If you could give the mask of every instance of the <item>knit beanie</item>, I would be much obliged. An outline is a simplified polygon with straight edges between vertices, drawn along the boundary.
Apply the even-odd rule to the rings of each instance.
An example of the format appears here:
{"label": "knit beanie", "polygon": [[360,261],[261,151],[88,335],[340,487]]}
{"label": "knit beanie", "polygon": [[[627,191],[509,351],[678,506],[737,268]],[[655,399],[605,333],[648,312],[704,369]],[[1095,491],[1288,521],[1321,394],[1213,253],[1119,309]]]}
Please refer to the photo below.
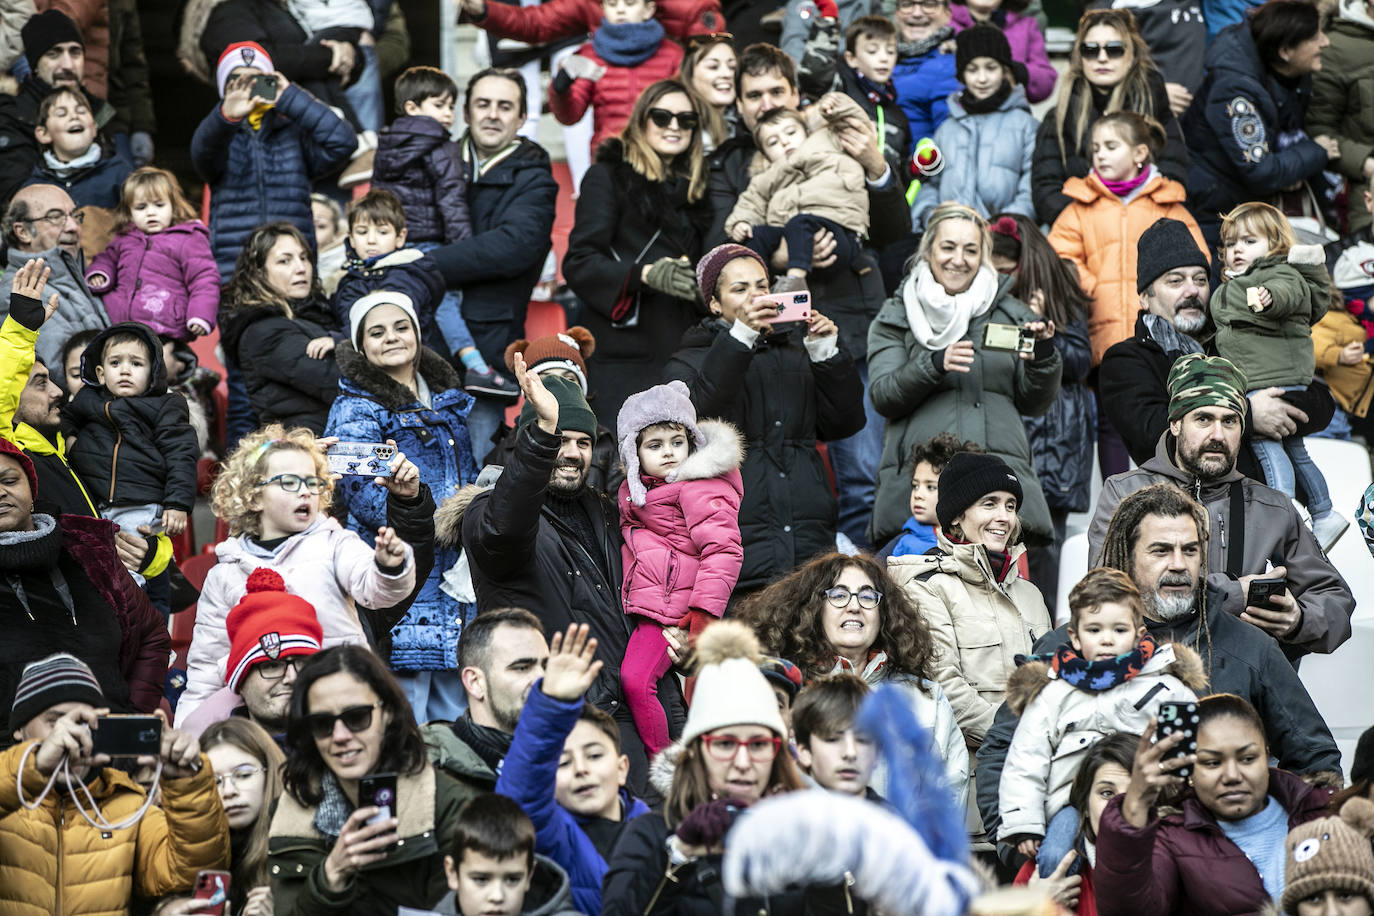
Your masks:
{"label": "knit beanie", "polygon": [[1374,726],[1363,732],[1357,743],[1351,768],[1350,777],[1352,784],[1358,783],[1364,780],[1374,781]]}
{"label": "knit beanie", "polygon": [[393,305],[401,309],[410,319],[418,337],[421,328],[413,300],[407,295],[401,292],[386,290],[377,290],[356,300],[349,310],[350,340],[361,353],[361,334],[365,327],[364,323],[367,315],[371,310],[383,305]]}
{"label": "knit beanie", "polygon": [[740,725],[758,725],[768,728],[781,738],[786,734],[773,691],[759,667],[762,657],[758,639],[748,627],[736,621],[722,620],[709,625],[699,636],[695,650],[697,665],[695,689],[680,743],[686,746],[701,735],[723,728]]}
{"label": "knit beanie", "polygon": [[[707,443],[698,427],[695,408],[691,402],[689,388],[678,379],[633,395],[626,399],[617,418],[618,443],[620,455],[626,469],[626,480],[634,506],[644,506],[647,491],[640,477],[640,463],[636,442],[639,432],[649,426],[659,423],[676,423],[686,428],[698,449]],[[669,472],[668,481],[676,479],[676,470]]]}
{"label": "knit beanie", "polygon": [[[550,375],[540,378],[545,387],[558,401],[559,407],[558,430],[565,432],[580,432],[596,439],[597,420],[578,384],[562,377]],[[517,432],[537,420],[537,413],[527,398],[516,423]]]}
{"label": "knit beanie", "polygon": [[18,446],[6,438],[0,437],[0,454],[8,455],[19,463],[29,482],[32,496],[37,496],[37,481],[35,467],[30,457]]}
{"label": "knit beanie", "polygon": [[788,660],[777,656],[763,656],[759,667],[766,680],[772,685],[780,687],[791,697],[795,697],[803,687],[803,676],[800,668]]}
{"label": "knit beanie", "polygon": [[1374,848],[1370,845],[1374,832],[1374,801],[1355,795],[1342,804],[1338,817],[1321,818],[1299,825],[1289,832],[1286,842],[1287,858],[1284,889],[1281,900],[1284,913],[1296,916],[1299,901],[1328,890],[1344,891],[1361,895],[1374,906]]}
{"label": "knit beanie", "polygon": [[225,94],[227,81],[234,69],[243,67],[252,68],[266,74],[274,73],[276,69],[267,51],[256,42],[246,41],[231,43],[221,54],[216,67],[216,83],[221,99]]}
{"label": "knit beanie", "polygon": [[284,579],[274,570],[260,566],[247,577],[245,596],[228,613],[225,625],[230,644],[226,667],[226,685],[237,694],[244,678],[256,664],[287,658],[312,655],[321,650],[322,628],[313,605],[301,597],[287,593]]}
{"label": "knit beanie", "polygon": [[1010,73],[1013,69],[1013,61],[1009,42],[1002,30],[993,25],[980,23],[958,33],[955,38],[956,50],[956,77],[962,84],[965,68],[975,59],[981,57],[991,58],[1003,66]]}
{"label": "knit beanie", "polygon": [[21,38],[25,57],[31,69],[36,70],[39,59],[49,50],[59,43],[76,42],[84,45],[83,37],[72,19],[57,9],[48,9],[30,17],[21,28]]}
{"label": "knit beanie", "polygon": [[726,264],[737,258],[748,257],[756,261],[768,276],[768,268],[763,258],[756,252],[744,246],[732,243],[728,243],[716,247],[701,257],[696,268],[696,273],[702,300],[707,306],[715,296],[719,276]]}
{"label": "knit beanie", "polygon": [[1208,258],[1198,246],[1192,234],[1183,222],[1169,218],[1160,218],[1142,233],[1137,243],[1137,293],[1142,292],[1166,272],[1182,267],[1209,267]]}
{"label": "knit beanie", "polygon": [[1011,492],[1020,504],[1023,498],[1022,486],[1012,470],[1002,459],[994,455],[982,453],[956,452],[939,475],[936,514],[941,528],[947,531],[969,506],[987,494],[999,491]]}
{"label": "knit beanie", "polygon": [[1170,395],[1168,417],[1170,422],[1180,419],[1193,410],[1203,407],[1214,406],[1235,410],[1244,418],[1246,410],[1245,392],[1247,388],[1245,376],[1233,363],[1221,357],[1213,357],[1198,353],[1190,353],[1176,359],[1167,376],[1167,387]]}
{"label": "knit beanie", "polygon": [[577,377],[584,396],[589,392],[585,359],[595,352],[595,338],[589,330],[580,326],[574,326],[563,332],[530,340],[520,339],[509,345],[504,352],[504,360],[509,372],[514,373],[514,355],[518,353],[523,355],[527,367],[530,371],[541,372],[557,367],[570,370]]}
{"label": "knit beanie", "polygon": [[10,733],[21,729],[34,718],[53,706],[65,703],[80,702],[97,708],[104,706],[104,697],[100,686],[91,670],[83,661],[68,653],[57,653],[25,665],[17,686],[10,718]]}

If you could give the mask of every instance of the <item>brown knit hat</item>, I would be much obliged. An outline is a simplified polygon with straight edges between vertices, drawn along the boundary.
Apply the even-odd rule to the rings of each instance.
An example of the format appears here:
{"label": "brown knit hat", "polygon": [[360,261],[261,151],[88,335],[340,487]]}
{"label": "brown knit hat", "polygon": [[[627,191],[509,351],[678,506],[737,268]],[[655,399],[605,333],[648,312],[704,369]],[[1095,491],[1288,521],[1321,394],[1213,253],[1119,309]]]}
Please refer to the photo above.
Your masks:
{"label": "brown knit hat", "polygon": [[1374,905],[1374,849],[1370,846],[1374,833],[1374,801],[1356,795],[1342,805],[1339,817],[1326,817],[1303,824],[1290,831],[1286,840],[1287,860],[1282,906],[1283,912],[1289,916],[1296,916],[1299,901],[1328,890],[1341,890],[1362,895]]}
{"label": "brown knit hat", "polygon": [[555,366],[571,370],[577,377],[584,397],[589,391],[585,359],[594,353],[596,343],[593,334],[584,327],[574,326],[563,332],[529,340],[521,339],[509,345],[504,352],[504,360],[509,372],[514,373],[514,354],[522,353],[528,369],[533,370],[542,365],[546,370]]}

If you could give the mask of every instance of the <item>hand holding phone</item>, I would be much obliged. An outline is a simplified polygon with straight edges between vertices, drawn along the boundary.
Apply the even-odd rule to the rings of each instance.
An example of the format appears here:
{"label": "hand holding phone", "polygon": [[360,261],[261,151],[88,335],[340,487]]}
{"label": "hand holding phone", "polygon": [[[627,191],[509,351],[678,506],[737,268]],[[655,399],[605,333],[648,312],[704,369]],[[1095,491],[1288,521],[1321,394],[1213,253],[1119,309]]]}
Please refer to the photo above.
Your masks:
{"label": "hand holding phone", "polygon": [[1246,606],[1263,609],[1277,609],[1271,600],[1275,595],[1283,595],[1287,589],[1286,578],[1255,578],[1249,582],[1246,594]]}
{"label": "hand holding phone", "polygon": [[[1197,752],[1197,740],[1198,707],[1196,702],[1165,702],[1160,704],[1157,717],[1158,725],[1156,739],[1160,740],[1176,733],[1181,733],[1185,736],[1181,743],[1164,755],[1164,760],[1183,759]],[[1183,778],[1192,776],[1192,765],[1186,765],[1173,770],[1173,775]]]}
{"label": "hand holding phone", "polygon": [[210,870],[202,870],[197,875],[193,891],[192,899],[199,901],[206,901],[207,905],[196,912],[213,916],[224,916],[228,903],[231,875],[228,871]]}
{"label": "hand holding phone", "polygon": [[360,807],[374,806],[380,811],[366,822],[369,826],[383,823],[396,816],[397,806],[397,775],[393,773],[378,773],[364,776],[359,780],[358,801]]}
{"label": "hand holding phone", "polygon": [[158,757],[161,753],[163,722],[159,717],[152,715],[131,715],[113,714],[99,717],[92,733],[92,755],[105,754],[112,758],[136,758],[142,756]]}
{"label": "hand holding phone", "polygon": [[768,302],[774,304],[776,311],[770,316],[763,318],[767,323],[772,325],[776,331],[780,325],[792,326],[790,325],[809,323],[811,315],[809,291],[797,291],[793,292],[768,294],[755,298],[754,303]]}

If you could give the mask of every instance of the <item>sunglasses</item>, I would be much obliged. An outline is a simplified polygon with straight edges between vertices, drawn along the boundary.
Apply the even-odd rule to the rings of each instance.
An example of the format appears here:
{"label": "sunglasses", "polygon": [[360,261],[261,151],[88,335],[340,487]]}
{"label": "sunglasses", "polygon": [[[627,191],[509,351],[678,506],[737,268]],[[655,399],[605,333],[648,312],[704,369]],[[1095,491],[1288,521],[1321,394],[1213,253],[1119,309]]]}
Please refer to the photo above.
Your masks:
{"label": "sunglasses", "polygon": [[1126,45],[1120,41],[1112,41],[1104,43],[1090,42],[1081,42],[1079,47],[1080,56],[1086,59],[1098,59],[1104,51],[1109,59],[1116,60],[1124,58],[1127,50]]}
{"label": "sunglasses", "polygon": [[305,717],[306,724],[312,736],[318,740],[327,738],[333,733],[336,722],[342,721],[345,728],[352,734],[367,730],[372,724],[374,711],[381,703],[347,707],[338,714],[326,713],[313,713]]}
{"label": "sunglasses", "polygon": [[659,129],[667,129],[674,120],[682,130],[694,130],[699,125],[699,119],[697,113],[691,111],[675,112],[660,108],[649,108],[648,117]]}

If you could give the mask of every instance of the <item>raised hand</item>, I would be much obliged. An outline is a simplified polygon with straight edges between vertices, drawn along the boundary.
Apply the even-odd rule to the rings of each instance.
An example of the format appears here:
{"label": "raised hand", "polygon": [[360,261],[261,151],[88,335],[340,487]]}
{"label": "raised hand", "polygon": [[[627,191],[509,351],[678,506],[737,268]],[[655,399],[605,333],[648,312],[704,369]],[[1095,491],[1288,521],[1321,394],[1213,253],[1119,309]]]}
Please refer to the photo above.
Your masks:
{"label": "raised hand", "polygon": [[[46,266],[42,258],[28,260],[13,275],[11,283],[12,295],[17,295],[41,301],[43,292],[51,274],[51,268]],[[59,302],[58,295],[55,291],[50,296],[44,308],[44,323],[58,310]]]}
{"label": "raised hand", "polygon": [[405,560],[405,542],[398,536],[393,528],[385,527],[378,529],[378,535],[376,540],[375,561],[378,566],[384,568],[394,568],[402,566]]}
{"label": "raised hand", "polygon": [[534,406],[540,429],[549,434],[554,434],[557,430],[559,407],[556,397],[547,390],[538,374],[529,371],[522,354],[516,353],[513,359],[513,367],[516,379],[526,400]]}
{"label": "raised hand", "polygon": [[1192,754],[1179,758],[1165,759],[1166,755],[1186,739],[1186,733],[1179,731],[1165,737],[1156,743],[1151,743],[1157,729],[1157,719],[1153,718],[1139,741],[1130,783],[1123,804],[1122,813],[1124,818],[1135,827],[1142,828],[1147,825],[1151,809],[1164,789],[1179,787],[1184,780],[1175,773],[1180,768],[1195,765],[1196,755]]}
{"label": "raised hand", "polygon": [[52,775],[65,756],[74,770],[91,762],[92,738],[91,729],[97,726],[98,713],[106,711],[77,708],[69,711],[58,719],[47,736],[40,744],[34,756],[34,762],[38,771],[46,777]]}
{"label": "raised hand", "polygon": [[571,702],[583,696],[595,681],[603,666],[603,662],[594,658],[598,640],[588,637],[589,627],[585,624],[571,624],[565,634],[555,633],[550,642],[550,653],[543,679],[541,690],[546,696],[566,702]]}
{"label": "raised hand", "polygon": [[[200,770],[200,748],[197,738],[188,732],[173,729],[164,712],[160,709],[153,713],[163,721],[161,750],[160,754],[163,764],[162,777],[168,779],[179,779],[195,775]],[[150,766],[156,764],[156,758],[141,755],[136,762],[141,766]]]}

